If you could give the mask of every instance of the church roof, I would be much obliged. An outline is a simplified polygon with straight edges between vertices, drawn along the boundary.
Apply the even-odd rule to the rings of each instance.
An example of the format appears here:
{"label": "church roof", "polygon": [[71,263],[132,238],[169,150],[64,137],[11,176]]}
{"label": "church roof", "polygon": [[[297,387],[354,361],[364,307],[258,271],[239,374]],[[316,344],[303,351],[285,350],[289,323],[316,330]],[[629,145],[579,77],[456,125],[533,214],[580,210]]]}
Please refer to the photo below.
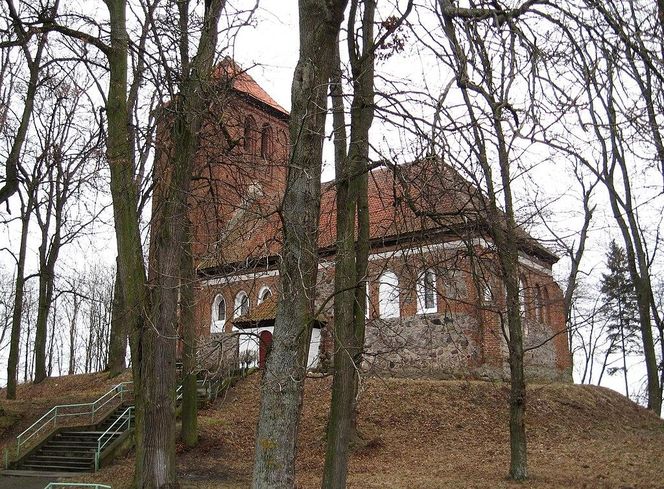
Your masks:
{"label": "church roof", "polygon": [[224,80],[231,81],[231,85],[233,89],[287,116],[289,112],[277,103],[249,74],[247,70],[242,69],[235,61],[227,57],[217,65],[215,76]]}
{"label": "church roof", "polygon": [[[486,221],[485,199],[479,190],[447,165],[436,159],[424,159],[410,164],[378,168],[368,173],[368,196],[371,246],[377,248],[405,243],[411,246],[417,243],[425,244],[444,239],[490,238]],[[222,234],[229,237],[221,242],[215,253],[199,263],[199,269],[207,269],[211,272],[224,265],[243,263],[248,266],[271,257],[278,257],[281,251],[282,237],[280,215],[275,211],[274,196],[270,197],[272,204],[267,203],[268,196],[248,203],[247,207],[236,211],[237,218],[231,219]],[[324,255],[334,254],[336,235],[336,181],[323,184],[321,191],[321,208],[319,226],[319,251]],[[521,228],[517,228],[519,249],[548,263],[555,263],[559,258]]]}
{"label": "church roof", "polygon": [[250,308],[248,313],[233,320],[233,324],[240,329],[273,326],[276,315],[277,303],[276,295],[273,294],[262,302],[262,303]]}

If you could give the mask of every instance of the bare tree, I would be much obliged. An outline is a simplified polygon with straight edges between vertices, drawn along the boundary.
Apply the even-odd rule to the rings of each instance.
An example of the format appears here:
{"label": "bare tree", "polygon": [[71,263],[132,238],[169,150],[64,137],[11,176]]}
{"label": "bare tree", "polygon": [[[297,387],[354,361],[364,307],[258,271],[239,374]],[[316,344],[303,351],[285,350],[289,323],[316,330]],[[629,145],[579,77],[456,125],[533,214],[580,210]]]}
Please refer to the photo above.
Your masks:
{"label": "bare tree", "polygon": [[[2,30],[4,39],[0,42],[0,46],[5,50],[2,59],[2,66],[1,71],[4,90],[2,104],[2,125],[4,130],[7,123],[10,106],[16,102],[14,98],[17,82],[15,68],[11,66],[14,62],[11,58],[8,47],[18,46],[26,62],[28,73],[28,79],[22,111],[18,121],[19,125],[11,140],[10,150],[5,160],[5,168],[4,183],[0,189],[0,205],[6,202],[19,188],[21,154],[29,128],[37,92],[40,82],[42,63],[42,57],[47,44],[47,34],[38,34],[36,43],[31,41],[35,32],[24,24],[20,16],[20,12],[14,1],[10,0],[3,4],[1,13],[4,26]],[[52,18],[58,7],[57,1],[54,5],[40,5],[40,9],[34,7],[34,13],[45,18]]]}
{"label": "bare tree", "polygon": [[[43,101],[35,116],[35,135],[40,141],[39,152],[35,164],[42,167],[43,180],[34,213],[40,230],[41,238],[39,249],[39,302],[35,336],[35,383],[41,382],[47,375],[46,349],[48,336],[47,325],[54,294],[56,265],[63,247],[71,243],[84,233],[90,224],[95,221],[102,210],[95,207],[78,207],[87,191],[94,191],[98,170],[100,140],[95,131],[89,133],[81,122],[88,119],[82,114],[85,96],[83,89],[55,77],[49,81],[49,98]],[[89,216],[87,210],[93,212]]]}
{"label": "bare tree", "polygon": [[334,65],[334,48],[346,5],[346,0],[322,2],[317,0],[301,0],[299,4],[300,56],[293,76],[290,133],[291,149],[289,160],[286,191],[281,211],[284,234],[284,240],[280,270],[282,293],[275,322],[272,352],[268,359],[261,387],[261,406],[257,433],[252,488],[294,488],[294,468],[296,449],[296,438],[309,341],[314,318],[313,311],[318,260],[318,226],[320,211],[320,182],[328,80]]}

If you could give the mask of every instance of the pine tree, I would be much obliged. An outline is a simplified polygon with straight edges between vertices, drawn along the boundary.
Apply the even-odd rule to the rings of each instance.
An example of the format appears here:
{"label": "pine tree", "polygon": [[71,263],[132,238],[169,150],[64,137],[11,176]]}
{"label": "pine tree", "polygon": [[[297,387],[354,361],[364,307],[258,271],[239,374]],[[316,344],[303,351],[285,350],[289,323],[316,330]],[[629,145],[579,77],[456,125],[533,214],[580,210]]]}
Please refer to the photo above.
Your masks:
{"label": "pine tree", "polygon": [[609,345],[609,350],[607,354],[619,353],[622,358],[622,367],[606,369],[610,376],[623,371],[626,396],[629,397],[628,372],[626,360],[627,356],[641,351],[639,332],[639,325],[638,306],[635,289],[629,273],[625,251],[613,240],[610,245],[606,258],[608,273],[602,274],[601,287],[601,292],[603,296],[603,302],[602,311],[607,320]]}

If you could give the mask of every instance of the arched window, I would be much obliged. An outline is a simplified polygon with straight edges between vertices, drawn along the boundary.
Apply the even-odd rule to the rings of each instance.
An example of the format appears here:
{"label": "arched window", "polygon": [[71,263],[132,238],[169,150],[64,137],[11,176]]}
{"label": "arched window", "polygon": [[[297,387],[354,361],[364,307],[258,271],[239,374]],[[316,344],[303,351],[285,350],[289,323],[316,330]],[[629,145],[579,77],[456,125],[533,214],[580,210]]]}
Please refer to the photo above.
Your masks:
{"label": "arched window", "polygon": [[542,323],[549,323],[549,296],[548,291],[546,287],[542,286],[541,288],[542,300]]}
{"label": "arched window", "polygon": [[467,297],[467,290],[465,277],[461,271],[454,269],[445,271],[444,286],[445,296],[450,299],[461,299]]}
{"label": "arched window", "polygon": [[525,278],[522,274],[519,278],[519,305],[521,316],[524,317],[526,316],[526,283]]}
{"label": "arched window", "polygon": [[263,126],[261,132],[261,157],[267,159],[271,158],[272,154],[273,134],[272,129],[270,125],[266,123]]}
{"label": "arched window", "polygon": [[493,303],[494,299],[494,293],[491,282],[488,280],[481,284],[482,292],[482,301],[484,305]]}
{"label": "arched window", "polygon": [[544,312],[543,295],[542,290],[539,284],[535,284],[535,310],[536,320],[539,322],[544,322]]}
{"label": "arched window", "polygon": [[256,138],[257,128],[255,120],[252,116],[247,116],[245,120],[244,129],[244,149],[245,153],[252,155],[256,153]]}
{"label": "arched window", "polygon": [[436,276],[435,272],[429,268],[423,272],[418,279],[417,284],[417,301],[418,313],[423,314],[437,312],[437,299]]}
{"label": "arched window", "polygon": [[399,286],[397,277],[392,271],[387,271],[379,278],[379,317],[384,318],[396,318],[400,317]]}
{"label": "arched window", "polygon": [[218,294],[215,298],[212,305],[212,313],[211,332],[214,333],[223,332],[223,328],[225,324],[226,318],[226,306],[225,301],[222,295]]}
{"label": "arched window", "polygon": [[260,304],[272,296],[272,292],[268,286],[264,286],[259,290],[257,303]]}
{"label": "arched window", "polygon": [[248,314],[249,310],[249,298],[245,291],[241,291],[235,296],[234,313],[234,319],[244,315]]}

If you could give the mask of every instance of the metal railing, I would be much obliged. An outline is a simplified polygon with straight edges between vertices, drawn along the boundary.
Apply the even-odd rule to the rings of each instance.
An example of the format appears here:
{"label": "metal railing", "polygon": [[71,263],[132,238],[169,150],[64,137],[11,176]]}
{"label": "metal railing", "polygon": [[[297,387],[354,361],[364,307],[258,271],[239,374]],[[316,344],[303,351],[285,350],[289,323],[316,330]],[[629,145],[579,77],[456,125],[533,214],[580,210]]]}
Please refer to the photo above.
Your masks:
{"label": "metal railing", "polygon": [[134,406],[129,406],[111,425],[102,435],[100,435],[97,441],[97,448],[95,454],[95,471],[98,471],[100,467],[101,457],[101,453],[107,444],[112,441],[114,436],[127,430],[131,429],[131,420]]}
{"label": "metal railing", "polygon": [[[118,405],[123,403],[125,399],[131,391],[132,382],[122,382],[112,388],[94,402],[88,403],[61,405],[56,405],[29,427],[17,436],[16,443],[15,458],[19,459],[21,452],[35,436],[50,427],[49,433],[57,427],[60,419],[60,425],[64,421],[69,422],[73,421],[77,418],[86,418],[90,420],[90,424],[94,424],[95,419],[99,419],[101,413],[104,415],[110,411],[106,407],[115,400],[119,400]],[[9,450],[5,447],[5,469],[9,464]]]}
{"label": "metal railing", "polygon": [[113,489],[110,485],[91,483],[77,483],[67,482],[63,483],[57,482],[52,482],[47,485],[44,489],[69,488],[76,488],[99,489]]}

